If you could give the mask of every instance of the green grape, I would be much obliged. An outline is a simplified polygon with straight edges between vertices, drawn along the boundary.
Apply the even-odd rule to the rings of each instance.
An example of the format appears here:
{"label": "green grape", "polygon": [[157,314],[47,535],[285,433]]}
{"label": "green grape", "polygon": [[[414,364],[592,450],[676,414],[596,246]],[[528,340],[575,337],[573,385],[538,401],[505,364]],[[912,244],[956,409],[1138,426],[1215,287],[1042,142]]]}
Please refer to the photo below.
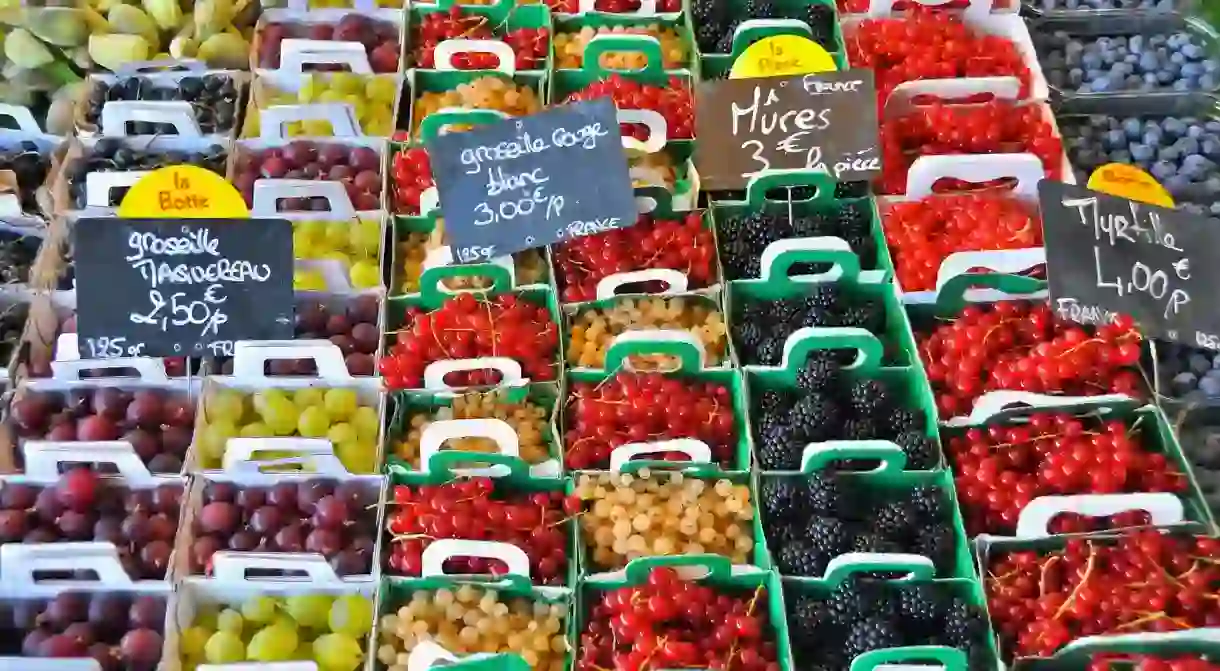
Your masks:
{"label": "green grape", "polygon": [[201,432],[199,444],[204,457],[210,462],[219,462],[223,457],[228,440],[238,436],[238,429],[227,419],[213,421],[206,425]]}
{"label": "green grape", "polygon": [[351,226],[349,231],[348,246],[353,253],[369,259],[375,259],[382,240],[380,223],[374,220],[361,220],[358,224]]}
{"label": "green grape", "polygon": [[361,93],[365,87],[364,82],[362,77],[353,73],[334,73],[330,79],[330,88],[335,91],[345,95]]}
{"label": "green grape", "polygon": [[376,451],[372,444],[359,441],[348,441],[335,444],[335,455],[350,473],[372,473],[376,471]]}
{"label": "green grape", "polygon": [[324,405],[328,415],[338,421],[346,421],[354,414],[358,406],[358,398],[355,390],[338,388],[326,390],[324,397]]}
{"label": "green grape", "polygon": [[372,442],[377,440],[380,427],[380,422],[376,409],[366,406],[357,408],[351,421],[355,427],[360,440]]}
{"label": "green grape", "polygon": [[226,389],[221,389],[212,398],[208,399],[206,417],[212,422],[219,420],[226,420],[235,425],[240,422],[245,412],[245,401],[240,392]]}
{"label": "green grape", "polygon": [[325,437],[334,445],[338,445],[347,442],[354,442],[359,438],[356,430],[350,423],[343,423],[337,423],[331,426]]}
{"label": "green grape", "polygon": [[347,634],[357,637],[362,637],[368,634],[372,627],[374,614],[372,600],[362,595],[345,595],[336,599],[331,608],[328,620],[332,632],[340,634]]}
{"label": "green grape", "polygon": [[358,289],[367,289],[379,286],[381,281],[381,275],[379,267],[372,261],[363,260],[351,265],[349,272],[349,280],[353,286]]}
{"label": "green grape", "polygon": [[309,137],[331,137],[335,135],[332,124],[329,121],[320,119],[308,120],[300,122],[300,127],[298,135]]}
{"label": "green grape", "polygon": [[363,658],[363,647],[351,636],[339,633],[330,633],[319,637],[313,644],[313,659],[318,664],[320,671],[353,671],[358,668]]}
{"label": "green grape", "polygon": [[350,223],[343,221],[338,222],[331,222],[325,225],[325,243],[330,246],[332,250],[340,250],[346,247],[349,237]]}
{"label": "green grape", "polygon": [[290,658],[295,661],[306,661],[311,659],[314,655],[314,650],[312,642],[302,639],[298,642],[298,646]]}
{"label": "green grape", "polygon": [[304,75],[304,79],[297,95],[299,102],[306,103],[310,103],[314,102],[318,95],[325,90],[325,84],[321,81],[319,77],[312,73]]}
{"label": "green grape", "polygon": [[365,118],[368,111],[368,104],[361,95],[362,91],[360,93],[345,95],[344,102],[351,106],[353,113],[356,117],[361,119]]}
{"label": "green grape", "polygon": [[321,251],[314,240],[306,234],[299,230],[293,232],[293,244],[294,258],[299,259],[309,259],[316,258]]}
{"label": "green grape", "polygon": [[322,405],[324,401],[324,393],[322,389],[310,387],[296,391],[292,399],[297,408],[303,410],[309,406]]}
{"label": "green grape", "polygon": [[250,438],[267,437],[273,435],[272,429],[262,422],[253,422],[242,427],[239,432],[241,437],[252,437]]}
{"label": "green grape", "polygon": [[219,612],[219,608],[212,604],[202,604],[197,608],[194,620],[194,626],[200,628],[207,630],[210,632],[217,630],[217,621]]}
{"label": "green grape", "polygon": [[240,636],[231,632],[223,631],[218,631],[210,636],[205,646],[205,660],[211,664],[222,664],[240,662],[246,660],[246,648]]}
{"label": "green grape", "polygon": [[295,270],[293,276],[293,288],[297,291],[325,291],[327,287],[324,276],[319,272],[315,270]]}
{"label": "green grape", "polygon": [[316,406],[312,406],[301,411],[297,424],[297,430],[302,437],[317,438],[326,436],[330,426],[330,419],[326,411],[322,407]]}
{"label": "green grape", "polygon": [[306,628],[320,629],[327,625],[329,614],[333,601],[332,597],[325,595],[314,594],[310,595],[294,596],[286,598],[286,610],[299,626]]}
{"label": "green grape", "polygon": [[294,627],[281,624],[266,627],[254,634],[247,647],[247,655],[250,660],[263,662],[290,661],[298,646],[299,640],[297,631]]}
{"label": "green grape", "polygon": [[370,78],[366,84],[364,94],[371,101],[392,107],[398,94],[397,89],[397,82],[393,76],[375,76]]}
{"label": "green grape", "polygon": [[244,619],[238,611],[230,608],[222,611],[218,617],[218,629],[236,634],[241,635],[244,625]]}
{"label": "green grape", "polygon": [[317,220],[306,220],[299,222],[297,230],[304,234],[315,244],[319,244],[324,241],[326,230],[326,222]]}
{"label": "green grape", "polygon": [[298,410],[292,402],[286,399],[277,399],[266,406],[262,414],[268,426],[275,435],[282,436],[290,436],[296,431],[298,422]]}
{"label": "green grape", "polygon": [[241,608],[241,614],[244,618],[252,623],[261,624],[266,624],[272,621],[278,610],[278,606],[276,600],[267,596],[256,596],[242,603]]}
{"label": "green grape", "polygon": [[332,250],[324,253],[323,256],[324,259],[338,262],[345,267],[352,265],[352,259],[344,252],[336,250]]}
{"label": "green grape", "polygon": [[333,89],[324,91],[318,95],[318,102],[323,103],[340,103],[344,102],[344,94]]}
{"label": "green grape", "polygon": [[205,647],[213,632],[200,626],[196,625],[183,630],[180,635],[180,645],[183,656],[189,659],[198,660],[203,658],[205,653]]}

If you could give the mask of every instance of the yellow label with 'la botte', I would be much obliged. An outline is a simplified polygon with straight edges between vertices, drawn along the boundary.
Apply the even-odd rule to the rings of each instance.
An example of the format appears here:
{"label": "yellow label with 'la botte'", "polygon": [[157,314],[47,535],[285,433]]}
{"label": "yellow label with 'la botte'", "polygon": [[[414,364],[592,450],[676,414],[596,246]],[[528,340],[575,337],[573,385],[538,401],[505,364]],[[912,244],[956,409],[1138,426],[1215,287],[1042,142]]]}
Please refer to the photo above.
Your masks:
{"label": "yellow label with 'la botte'", "polygon": [[837,65],[829,52],[816,42],[798,35],[778,35],[759,40],[746,48],[733,64],[730,73],[730,79],[791,76],[838,70]]}
{"label": "yellow label with 'la botte'", "polygon": [[1092,173],[1087,183],[1087,188],[1100,192],[1136,201],[1169,208],[1176,207],[1172,197],[1164,187],[1150,174],[1132,165],[1116,163],[1110,163],[1100,167]]}
{"label": "yellow label with 'la botte'", "polygon": [[118,216],[124,218],[202,218],[235,219],[249,218],[250,214],[241,193],[221,176],[209,170],[193,165],[176,165],[160,168],[146,175],[130,188],[118,208]]}

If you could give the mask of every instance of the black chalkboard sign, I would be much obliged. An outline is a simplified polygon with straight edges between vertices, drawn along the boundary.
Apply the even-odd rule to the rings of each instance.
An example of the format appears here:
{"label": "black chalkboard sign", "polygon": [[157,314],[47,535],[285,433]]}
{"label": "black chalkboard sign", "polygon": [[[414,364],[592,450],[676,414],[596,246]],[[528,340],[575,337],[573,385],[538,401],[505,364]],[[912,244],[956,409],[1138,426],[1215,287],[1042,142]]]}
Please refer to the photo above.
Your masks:
{"label": "black chalkboard sign", "polygon": [[77,329],[82,357],[151,356],[231,356],[234,341],[292,339],[294,329],[292,224],[285,220],[151,219],[87,218],[76,221],[73,232],[77,283]]}
{"label": "black chalkboard sign", "polygon": [[1063,317],[1082,323],[1108,323],[1117,313],[1131,316],[1144,334],[1213,349],[1220,349],[1220,314],[1215,297],[1220,288],[1220,257],[1220,237],[1220,229],[1203,217],[1129,200],[1057,181],[1043,180],[1039,187],[1052,306]]}
{"label": "black chalkboard sign", "polygon": [[817,170],[831,175],[836,181],[870,180],[882,171],[875,80],[871,69],[855,69],[787,77],[715,80],[699,83],[696,93],[696,137],[706,140],[696,144],[695,163],[704,190],[744,189],[752,176],[763,170]]}
{"label": "black chalkboard sign", "polygon": [[608,98],[557,106],[540,113],[483,126],[468,131],[443,134],[426,140],[448,240],[457,262],[484,262],[494,257],[636,224],[638,213],[613,103]]}

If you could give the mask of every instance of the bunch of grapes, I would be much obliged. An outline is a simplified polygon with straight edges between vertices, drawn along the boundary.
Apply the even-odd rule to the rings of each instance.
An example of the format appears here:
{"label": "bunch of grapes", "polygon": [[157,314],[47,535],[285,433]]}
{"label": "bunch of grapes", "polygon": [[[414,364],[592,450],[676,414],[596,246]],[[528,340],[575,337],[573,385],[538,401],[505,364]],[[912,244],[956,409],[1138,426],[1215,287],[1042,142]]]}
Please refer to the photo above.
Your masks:
{"label": "bunch of grapes", "polygon": [[335,596],[323,594],[307,594],[280,598],[263,595],[255,596],[243,602],[200,606],[191,625],[181,632],[180,648],[183,666],[190,669],[199,664],[230,664],[248,661],[259,662],[314,661],[321,671],[354,671],[363,664],[366,640],[371,631],[374,619],[373,603],[369,597],[357,594]]}
{"label": "bunch of grapes", "polygon": [[[251,394],[232,389],[220,389],[204,399],[205,423],[197,440],[202,468],[220,468],[229,439],[236,437],[298,437],[327,439],[332,443],[336,455],[350,473],[373,473],[377,466],[377,442],[380,424],[376,407],[361,404],[356,390],[351,388],[308,388],[299,390],[265,389]],[[289,454],[266,454],[261,457],[293,456]]]}

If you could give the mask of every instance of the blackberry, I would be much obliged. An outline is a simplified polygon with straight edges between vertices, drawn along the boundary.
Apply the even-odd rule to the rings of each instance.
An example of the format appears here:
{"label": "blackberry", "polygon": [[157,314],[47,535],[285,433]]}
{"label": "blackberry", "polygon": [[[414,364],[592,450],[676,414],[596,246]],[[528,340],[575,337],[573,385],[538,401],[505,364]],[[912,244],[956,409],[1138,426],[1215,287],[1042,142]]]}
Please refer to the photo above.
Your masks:
{"label": "blackberry", "polygon": [[701,51],[710,52],[714,51],[721,37],[720,29],[717,22],[712,22],[712,20],[700,20],[695,16],[695,21],[699,26],[695,32],[695,36],[698,46]]}
{"label": "blackberry", "polygon": [[760,485],[761,504],[764,511],[770,519],[778,521],[785,521],[794,519],[801,515],[804,507],[804,492],[799,486],[796,478],[784,477],[768,477],[763,479]]}
{"label": "blackberry", "polygon": [[805,311],[800,323],[800,327],[835,327],[838,323],[838,319],[832,312],[818,307],[811,307]]}
{"label": "blackberry", "polygon": [[794,540],[780,546],[777,553],[776,560],[782,574],[787,575],[809,577],[816,577],[821,575],[830,559],[831,558],[809,543],[799,540]]}
{"label": "blackberry", "polygon": [[858,181],[840,182],[836,184],[835,193],[836,200],[844,200],[862,198],[868,196],[871,192],[871,183],[867,180],[860,180]]}
{"label": "blackberry", "polygon": [[885,316],[883,308],[879,304],[871,302],[851,306],[841,312],[840,317],[841,326],[863,328],[872,333],[879,333],[884,330]]}
{"label": "blackberry", "polygon": [[836,514],[841,494],[837,479],[834,475],[814,474],[805,481],[806,492],[805,499],[810,513],[817,515],[825,515],[830,516]]}
{"label": "blackberry", "polygon": [[760,396],[756,407],[759,412],[766,414],[786,413],[791,407],[793,400],[789,394],[772,390],[765,390]]}
{"label": "blackberry", "polygon": [[918,517],[921,524],[933,525],[942,523],[946,516],[946,504],[944,496],[938,488],[926,485],[920,485],[912,489],[908,499],[912,508]]}
{"label": "blackberry", "polygon": [[867,233],[859,235],[847,235],[841,236],[845,238],[853,252],[859,257],[862,268],[874,268],[877,264],[877,245],[875,239]]}
{"label": "blackberry", "polygon": [[759,450],[759,459],[764,470],[796,470],[800,468],[801,454],[795,446],[797,442],[790,426],[782,423],[776,423],[767,427],[765,432],[761,434],[761,446]]}
{"label": "blackberry", "polygon": [[902,450],[906,456],[906,470],[921,470],[932,469],[937,465],[938,457],[936,445],[933,439],[917,432],[911,431],[899,435],[894,441]]}
{"label": "blackberry", "polygon": [[892,404],[889,390],[885,384],[877,380],[858,380],[853,382],[848,391],[848,398],[855,416],[883,420],[888,416],[889,408]]}
{"label": "blackberry", "polygon": [[836,215],[836,225],[843,236],[866,238],[871,241],[871,211],[868,201],[842,203]]}
{"label": "blackberry", "polygon": [[835,517],[819,516],[815,515],[809,518],[805,526],[804,533],[810,545],[830,558],[837,556],[847,551],[851,538],[851,533],[846,522]]}
{"label": "blackberry", "polygon": [[714,28],[722,23],[724,15],[725,5],[723,0],[693,0],[691,4],[691,13],[694,20],[701,27],[710,27]]}
{"label": "blackberry", "polygon": [[740,306],[740,318],[744,321],[763,323],[769,320],[771,312],[768,305],[763,302],[747,302]]}
{"label": "blackberry", "polygon": [[816,638],[820,627],[826,622],[828,613],[824,602],[805,596],[798,596],[789,610],[789,620],[794,639],[811,638]]}
{"label": "blackberry", "polygon": [[815,287],[810,294],[805,297],[804,302],[806,310],[817,308],[833,313],[839,311],[839,293],[837,288],[831,284],[820,284]]}
{"label": "blackberry", "polygon": [[900,614],[905,618],[923,624],[931,624],[940,620],[944,613],[944,603],[940,593],[934,585],[924,584],[898,588],[898,605]]}
{"label": "blackberry", "polygon": [[740,347],[747,350],[756,350],[765,337],[761,325],[756,322],[746,322],[738,324],[734,330]]}
{"label": "blackberry", "polygon": [[986,625],[979,610],[960,598],[953,598],[947,608],[943,624],[944,638],[954,647],[965,648],[978,641],[982,638],[986,630]]}
{"label": "blackberry", "polygon": [[855,578],[851,578],[841,583],[831,594],[825,602],[826,616],[826,621],[832,624],[843,626],[848,625],[860,618],[867,612],[867,606],[864,591],[857,589],[861,581]]}
{"label": "blackberry", "polygon": [[[815,2],[807,7],[806,15],[804,19],[810,27],[812,39],[827,49],[834,49],[834,26],[835,22],[834,11],[830,6]],[[843,184],[839,184],[835,187],[845,186]]]}
{"label": "blackberry", "polygon": [[777,13],[774,4],[769,0],[747,0],[745,11],[748,17],[754,19],[768,19],[775,18]]}
{"label": "blackberry", "polygon": [[878,423],[870,418],[851,418],[844,423],[842,438],[845,440],[864,440],[873,439],[881,437],[882,433],[878,427]]}
{"label": "blackberry", "polygon": [[905,407],[892,408],[887,420],[887,426],[892,435],[897,435],[911,431],[922,433],[926,427],[926,418],[923,412]]}
{"label": "blackberry", "polygon": [[891,502],[880,505],[873,514],[871,526],[877,533],[890,540],[900,540],[906,538],[910,533],[916,521],[913,511],[901,502]]}
{"label": "blackberry", "polygon": [[849,659],[853,659],[859,655],[869,651],[902,646],[902,638],[892,623],[876,616],[866,618],[853,624],[842,643],[845,656]]}
{"label": "blackberry", "polygon": [[786,336],[773,333],[764,338],[762,342],[754,349],[754,354],[753,361],[749,361],[750,357],[746,356],[746,363],[750,363],[758,365],[776,366],[780,365]]}
{"label": "blackberry", "polygon": [[895,542],[887,539],[880,534],[869,532],[863,532],[856,535],[852,541],[851,548],[851,552],[876,553],[899,553],[903,552],[902,546]]}
{"label": "blackberry", "polygon": [[800,217],[793,221],[792,226],[794,235],[801,237],[819,237],[835,234],[834,226],[827,215],[820,213],[816,213],[810,216]]}
{"label": "blackberry", "polygon": [[739,20],[734,20],[725,27],[725,31],[722,35],[713,51],[716,53],[723,53],[727,54],[732,52],[732,44],[735,31],[742,22]]}
{"label": "blackberry", "polygon": [[773,302],[770,305],[771,320],[780,325],[791,326],[796,322],[803,311],[803,300],[782,300]]}
{"label": "blackberry", "polygon": [[954,561],[954,538],[952,530],[941,526],[929,526],[918,532],[912,548],[912,552],[929,558],[938,569],[952,565]]}
{"label": "blackberry", "polygon": [[806,442],[820,442],[833,439],[837,434],[842,421],[842,413],[838,405],[830,396],[819,393],[811,393],[798,400],[792,407],[790,415],[793,428],[797,439]]}
{"label": "blackberry", "polygon": [[829,352],[820,351],[810,354],[796,376],[796,386],[803,391],[812,392],[822,392],[828,390],[837,384],[840,367]]}

